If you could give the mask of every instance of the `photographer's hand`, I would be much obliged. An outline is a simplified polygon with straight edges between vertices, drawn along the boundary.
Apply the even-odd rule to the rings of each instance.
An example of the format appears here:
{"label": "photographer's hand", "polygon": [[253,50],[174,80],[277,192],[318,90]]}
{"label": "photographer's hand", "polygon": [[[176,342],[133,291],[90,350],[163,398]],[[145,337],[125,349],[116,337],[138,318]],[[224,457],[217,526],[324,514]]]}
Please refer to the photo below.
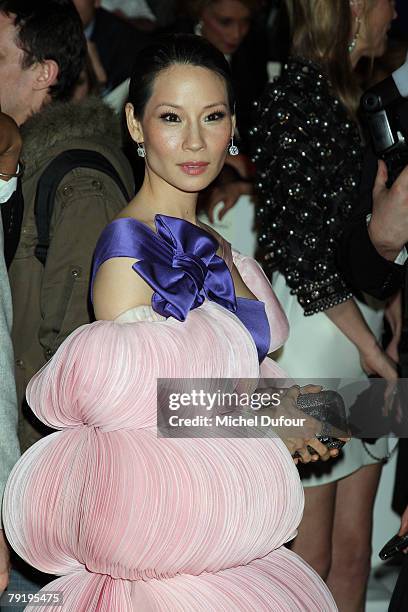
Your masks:
{"label": "photographer's hand", "polygon": [[368,232],[372,243],[380,255],[390,261],[394,261],[408,240],[408,166],[402,171],[389,190],[386,186],[388,175],[385,163],[380,159],[376,179],[373,191],[373,207],[372,216],[368,226]]}

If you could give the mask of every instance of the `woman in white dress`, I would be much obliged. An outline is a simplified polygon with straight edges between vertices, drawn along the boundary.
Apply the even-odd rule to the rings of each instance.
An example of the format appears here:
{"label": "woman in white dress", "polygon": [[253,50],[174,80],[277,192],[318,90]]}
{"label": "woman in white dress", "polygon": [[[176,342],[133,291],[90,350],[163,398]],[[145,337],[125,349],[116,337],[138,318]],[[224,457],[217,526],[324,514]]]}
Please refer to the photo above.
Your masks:
{"label": "woman in white dress", "polygon": [[[335,254],[339,233],[357,200],[363,165],[363,143],[356,115],[360,94],[353,71],[361,56],[380,56],[385,49],[387,31],[395,14],[394,3],[389,0],[286,0],[292,27],[292,54],[280,78],[269,86],[257,107],[257,119],[252,132],[259,198],[257,213],[260,245],[265,255],[264,267],[274,276],[274,287],[290,322],[290,335],[278,362],[297,378],[360,378],[369,374],[390,378],[396,378],[395,365],[379,346],[384,306],[360,302],[337,270]],[[336,461],[320,466],[312,466],[303,474],[306,497],[305,513],[293,548],[316,569],[327,582],[341,612],[363,612],[370,561],[372,509],[381,472],[382,460],[387,454],[387,439],[381,439],[367,450],[360,440],[354,438]]]}

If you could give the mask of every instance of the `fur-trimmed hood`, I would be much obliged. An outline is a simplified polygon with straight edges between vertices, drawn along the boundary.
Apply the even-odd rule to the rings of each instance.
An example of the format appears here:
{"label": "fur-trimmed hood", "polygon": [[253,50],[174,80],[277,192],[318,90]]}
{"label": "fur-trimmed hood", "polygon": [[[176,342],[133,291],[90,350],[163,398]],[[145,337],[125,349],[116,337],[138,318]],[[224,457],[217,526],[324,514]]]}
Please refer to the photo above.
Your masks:
{"label": "fur-trimmed hood", "polygon": [[105,143],[107,147],[113,146],[121,148],[122,144],[121,130],[119,118],[112,109],[102,102],[99,98],[91,97],[79,103],[69,102],[54,102],[48,105],[28,119],[21,129],[23,143],[22,158],[25,164],[25,174],[30,176],[44,160],[52,154],[52,150],[66,143],[82,141],[87,142],[94,140]]}

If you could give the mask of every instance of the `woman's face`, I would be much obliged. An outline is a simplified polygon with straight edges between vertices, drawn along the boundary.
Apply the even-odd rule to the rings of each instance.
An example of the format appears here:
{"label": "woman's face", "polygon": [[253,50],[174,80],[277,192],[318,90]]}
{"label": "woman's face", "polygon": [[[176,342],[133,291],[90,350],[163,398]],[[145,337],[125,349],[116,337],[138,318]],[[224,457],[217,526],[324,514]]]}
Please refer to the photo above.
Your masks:
{"label": "woman's face", "polygon": [[208,186],[220,172],[225,160],[228,145],[235,127],[235,120],[229,109],[226,85],[222,77],[208,69],[189,65],[175,65],[159,73],[154,83],[152,94],[145,108],[144,116],[140,122],[134,118],[132,105],[128,104],[126,109],[129,130],[135,142],[144,142],[147,170],[151,177],[158,177],[170,185],[184,192],[198,192]]}
{"label": "woman's face", "polygon": [[247,34],[250,27],[251,19],[251,14],[249,9],[238,0],[216,0],[204,8],[201,16],[202,28],[202,35],[224,54],[231,54],[236,51]]}
{"label": "woman's face", "polygon": [[370,56],[379,57],[385,53],[387,42],[387,33],[390,28],[392,20],[396,18],[397,14],[395,8],[395,0],[373,0],[366,15],[362,36],[366,47],[366,54]]}

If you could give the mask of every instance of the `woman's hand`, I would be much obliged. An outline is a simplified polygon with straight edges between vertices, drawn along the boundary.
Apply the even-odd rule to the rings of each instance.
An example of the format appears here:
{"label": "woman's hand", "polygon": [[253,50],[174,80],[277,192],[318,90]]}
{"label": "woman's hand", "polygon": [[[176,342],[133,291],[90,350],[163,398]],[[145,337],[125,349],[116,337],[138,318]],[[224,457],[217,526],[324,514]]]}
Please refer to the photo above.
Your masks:
{"label": "woman's hand", "polygon": [[206,198],[204,209],[211,223],[215,222],[214,211],[217,205],[223,201],[223,205],[218,214],[218,220],[221,220],[226,213],[231,209],[242,195],[253,195],[253,184],[247,181],[239,180],[233,182],[213,187],[209,192]]}
{"label": "woman's hand", "polygon": [[[371,349],[364,353],[360,351],[360,359],[362,367],[367,375],[372,375],[384,378],[387,382],[384,397],[384,404],[382,410],[383,416],[388,416],[391,412],[393,408],[397,386],[398,374],[395,362],[376,344]],[[400,410],[400,404],[396,404],[397,416]]]}
{"label": "woman's hand", "polygon": [[255,175],[255,166],[248,156],[244,154],[240,154],[235,156],[228,155],[226,159],[225,164],[232,167],[242,179],[248,180],[252,180]]}
{"label": "woman's hand", "polygon": [[[320,434],[322,430],[322,424],[316,419],[308,415],[298,408],[297,403],[297,399],[300,394],[311,393],[317,393],[322,390],[322,387],[315,385],[308,385],[303,387],[295,386],[285,389],[268,389],[269,394],[279,393],[281,397],[279,406],[271,408],[262,409],[258,412],[262,413],[264,411],[271,413],[272,418],[277,419],[281,416],[287,419],[297,420],[302,419],[304,420],[302,427],[279,427],[276,432],[283,441],[292,455],[299,454],[294,459],[295,464],[299,462],[306,463],[320,459],[326,461],[332,457],[336,457],[339,453],[338,449],[329,449],[315,437]],[[338,438],[346,442],[350,439],[341,436],[341,431]],[[310,452],[309,447],[316,452]]]}
{"label": "woman's hand", "polygon": [[[338,455],[338,449],[333,449],[331,451],[316,438],[308,440],[303,439],[305,438],[282,437],[282,439],[292,456],[295,464],[299,462],[304,463],[314,462],[320,459],[323,461],[327,461],[330,457]],[[315,452],[311,453],[308,447],[312,447]]]}
{"label": "woman's hand", "polygon": [[397,380],[398,376],[396,365],[392,359],[385,353],[377,343],[373,343],[369,348],[360,351],[360,359],[361,365],[366,374],[380,377],[389,381],[393,381]]}

